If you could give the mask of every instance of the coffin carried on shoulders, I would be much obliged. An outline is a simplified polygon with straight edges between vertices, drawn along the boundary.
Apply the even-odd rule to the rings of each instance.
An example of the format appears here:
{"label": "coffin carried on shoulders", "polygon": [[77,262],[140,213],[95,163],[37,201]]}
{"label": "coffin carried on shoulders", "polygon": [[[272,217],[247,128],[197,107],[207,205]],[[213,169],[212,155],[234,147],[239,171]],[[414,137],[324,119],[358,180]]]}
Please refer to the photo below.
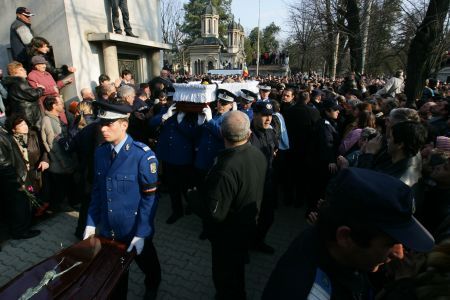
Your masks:
{"label": "coffin carried on shoulders", "polygon": [[195,82],[179,84],[173,84],[175,91],[173,99],[176,103],[177,110],[188,112],[200,112],[208,105],[216,100],[217,92],[218,89],[225,89],[240,97],[241,93],[241,89],[246,89],[257,93],[259,81],[245,81],[247,82],[228,83],[200,84],[200,82]]}
{"label": "coffin carried on shoulders", "polygon": [[116,285],[120,279],[127,271],[135,255],[127,252],[126,244],[99,237],[91,237],[67,248],[37,264],[20,274],[0,289],[0,300],[23,299],[75,299],[79,300],[96,299],[108,299],[112,294]]}

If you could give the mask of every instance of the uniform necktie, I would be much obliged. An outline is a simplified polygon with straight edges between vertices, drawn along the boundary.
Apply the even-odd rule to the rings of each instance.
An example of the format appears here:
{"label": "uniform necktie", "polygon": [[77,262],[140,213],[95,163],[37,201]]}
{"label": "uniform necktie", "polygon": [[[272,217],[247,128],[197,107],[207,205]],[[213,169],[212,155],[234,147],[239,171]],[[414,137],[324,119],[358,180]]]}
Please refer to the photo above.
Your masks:
{"label": "uniform necktie", "polygon": [[114,150],[116,149],[112,149],[111,154],[111,164],[113,162],[117,155],[116,151]]}

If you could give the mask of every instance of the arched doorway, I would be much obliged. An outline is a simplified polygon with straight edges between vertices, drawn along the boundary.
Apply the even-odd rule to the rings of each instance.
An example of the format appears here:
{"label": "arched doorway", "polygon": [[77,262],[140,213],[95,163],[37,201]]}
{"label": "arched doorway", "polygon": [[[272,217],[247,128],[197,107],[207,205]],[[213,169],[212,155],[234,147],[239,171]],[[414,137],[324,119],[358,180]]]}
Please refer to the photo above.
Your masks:
{"label": "arched doorway", "polygon": [[211,61],[209,61],[208,64],[208,70],[210,70],[214,69],[214,63]]}

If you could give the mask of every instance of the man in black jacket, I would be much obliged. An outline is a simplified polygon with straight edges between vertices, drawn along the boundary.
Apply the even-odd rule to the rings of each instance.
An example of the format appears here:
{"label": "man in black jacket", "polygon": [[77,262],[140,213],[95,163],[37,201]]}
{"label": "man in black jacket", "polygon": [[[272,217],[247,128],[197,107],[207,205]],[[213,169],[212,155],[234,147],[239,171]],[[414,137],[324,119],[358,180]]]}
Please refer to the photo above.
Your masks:
{"label": "man in black jacket", "polygon": [[11,76],[4,78],[3,83],[8,92],[6,107],[6,114],[9,115],[13,113],[24,115],[33,127],[41,128],[41,113],[38,101],[44,92],[44,87],[38,84],[38,88],[31,87],[26,79],[27,73],[20,62],[13,62],[8,65],[8,74]]}
{"label": "man in black jacket", "polygon": [[275,131],[271,125],[272,122],[273,108],[271,103],[259,101],[253,105],[253,110],[254,114],[251,127],[252,133],[250,139],[250,143],[261,151],[265,156],[267,164],[267,169],[265,178],[263,198],[260,211],[257,222],[257,229],[255,239],[252,246],[253,249],[267,254],[274,254],[274,248],[266,244],[264,240],[274,220],[274,213],[276,206],[277,199],[274,187],[273,176],[273,163],[277,149],[278,151],[278,140]]}
{"label": "man in black jacket", "polygon": [[224,139],[225,149],[218,154],[217,161],[208,174],[202,187],[203,203],[205,207],[205,231],[211,243],[212,253],[212,267],[213,279],[216,290],[216,299],[230,299],[237,300],[246,299],[245,284],[245,263],[247,259],[248,242],[254,234],[256,223],[256,218],[261,201],[266,170],[266,165],[264,155],[247,141],[250,135],[250,124],[249,119],[245,113],[238,111],[230,111],[224,117],[221,126],[222,135]]}
{"label": "man in black jacket", "polygon": [[309,198],[310,183],[312,176],[312,172],[314,169],[314,160],[316,141],[317,140],[315,132],[316,124],[320,119],[320,114],[318,110],[307,105],[309,102],[309,93],[305,92],[301,92],[298,96],[295,105],[286,110],[284,116],[288,134],[290,146],[287,159],[292,164],[290,177],[294,180],[291,193],[295,198],[295,191],[297,194],[295,199],[297,206]]}

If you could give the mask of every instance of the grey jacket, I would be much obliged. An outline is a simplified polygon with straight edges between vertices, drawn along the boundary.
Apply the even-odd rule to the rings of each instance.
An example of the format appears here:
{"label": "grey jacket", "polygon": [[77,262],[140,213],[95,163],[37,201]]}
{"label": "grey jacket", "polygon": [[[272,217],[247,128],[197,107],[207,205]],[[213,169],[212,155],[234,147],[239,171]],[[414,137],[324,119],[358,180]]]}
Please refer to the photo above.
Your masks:
{"label": "grey jacket", "polygon": [[69,174],[74,172],[76,167],[76,161],[73,155],[65,150],[63,146],[57,140],[68,138],[68,133],[66,125],[62,123],[58,117],[53,115],[46,111],[42,121],[41,134],[44,146],[49,155],[50,162],[49,165],[49,172],[60,174]]}

